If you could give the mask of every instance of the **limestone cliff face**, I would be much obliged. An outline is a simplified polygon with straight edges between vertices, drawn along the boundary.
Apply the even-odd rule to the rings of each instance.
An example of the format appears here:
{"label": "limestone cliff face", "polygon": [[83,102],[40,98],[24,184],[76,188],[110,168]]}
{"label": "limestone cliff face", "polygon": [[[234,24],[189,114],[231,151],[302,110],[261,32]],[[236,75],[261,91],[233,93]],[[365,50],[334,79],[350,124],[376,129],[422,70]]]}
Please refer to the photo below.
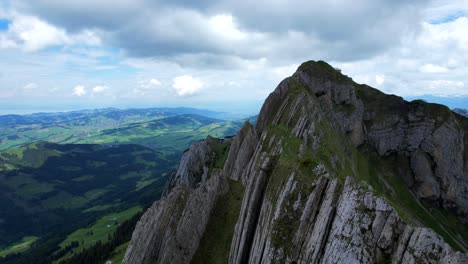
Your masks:
{"label": "limestone cliff face", "polygon": [[323,109],[331,123],[349,136],[352,142],[357,146],[367,144],[374,148],[380,156],[387,156],[396,155],[403,159],[407,159],[410,169],[406,171],[404,179],[408,185],[420,199],[456,211],[463,216],[468,215],[468,176],[464,173],[467,150],[464,143],[464,135],[465,131],[459,119],[447,108],[443,106],[416,101],[409,103],[398,97],[386,95],[366,85],[358,86],[344,76],[336,76],[336,72],[317,63],[305,63],[293,76],[308,92],[316,95],[319,107]]}
{"label": "limestone cliff face", "polygon": [[[315,189],[304,199],[305,203],[301,203],[300,196],[297,201],[290,199],[298,187],[293,173],[281,191],[278,201],[263,200],[261,209],[256,226],[251,237],[251,244],[247,243],[250,223],[242,220],[236,227],[229,263],[467,263],[468,255],[453,251],[435,232],[427,228],[415,227],[405,224],[394,209],[383,199],[375,196],[372,192],[352,183],[350,177],[346,180],[344,186],[340,186],[337,180],[331,180],[325,175],[318,178],[311,186]],[[253,212],[246,207],[246,214]]]}
{"label": "limestone cliff face", "polygon": [[[372,88],[357,84],[324,62],[308,62],[303,64],[293,76],[283,81],[267,99],[254,126],[247,123],[233,139],[219,140],[209,138],[193,145],[183,158],[169,185],[170,192],[147,211],[137,225],[123,263],[199,263],[204,254],[206,263],[468,263],[468,228],[463,223],[468,213],[468,138],[464,134],[468,132],[468,120],[443,107],[416,101],[409,103],[396,96],[385,95]],[[232,225],[219,215],[219,207],[225,202],[237,211]],[[237,189],[232,186],[237,182],[244,186],[240,201],[225,199]],[[215,248],[216,259],[206,253],[209,248]],[[226,247],[220,246],[221,241],[229,241]]]}
{"label": "limestone cliff face", "polygon": [[183,154],[177,170],[171,177],[166,187],[166,194],[172,190],[175,186],[182,185],[191,188],[195,187],[202,182],[204,182],[208,176],[209,168],[216,158],[216,154],[213,149],[215,145],[221,142],[221,140],[210,137],[199,142],[194,142],[188,150]]}
{"label": "limestone cliff face", "polygon": [[[199,241],[204,233],[205,227],[209,220],[210,214],[219,196],[226,191],[228,186],[225,178],[220,174],[220,170],[214,167],[216,160],[221,153],[217,153],[214,149],[230,144],[230,139],[221,140],[210,138],[203,141],[192,144],[191,148],[183,156],[176,174],[174,174],[168,187],[171,190],[168,195],[149,208],[139,221],[133,235],[123,263],[189,263],[199,245]],[[208,170],[212,170],[212,175],[208,176]]]}

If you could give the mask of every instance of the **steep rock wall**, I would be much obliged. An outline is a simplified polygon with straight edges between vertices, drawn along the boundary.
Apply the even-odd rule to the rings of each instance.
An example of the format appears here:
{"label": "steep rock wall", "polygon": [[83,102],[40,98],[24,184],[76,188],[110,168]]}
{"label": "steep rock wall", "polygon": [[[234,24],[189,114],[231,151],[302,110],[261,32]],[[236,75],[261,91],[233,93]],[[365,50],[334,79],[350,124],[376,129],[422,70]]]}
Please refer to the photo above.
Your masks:
{"label": "steep rock wall", "polygon": [[[223,168],[219,170],[209,169],[217,155],[211,139],[192,145],[170,184],[173,189],[165,199],[155,203],[138,224],[123,263],[189,263],[194,255],[218,198],[228,190],[227,178],[241,182],[245,189],[228,256],[223,262],[242,263],[468,263],[468,255],[457,250],[467,251],[466,225],[450,226],[447,222],[466,220],[467,204],[467,138],[465,134],[468,127],[466,119],[455,115],[444,107],[420,102],[405,102],[399,97],[385,95],[365,85],[358,85],[323,62],[309,62],[302,65],[294,75],[280,83],[276,90],[267,98],[255,126],[248,124],[232,139]],[[459,216],[443,211],[454,218],[442,218],[437,212],[448,209]],[[437,233],[425,226],[438,229]],[[443,239],[451,240],[449,246]]]}
{"label": "steep rock wall", "polygon": [[226,179],[219,170],[214,171],[208,178],[208,172],[216,160],[216,153],[214,149],[217,144],[226,143],[230,139],[222,140],[209,138],[206,140],[192,144],[191,149],[185,153],[177,172],[173,178],[174,186],[169,186],[171,190],[166,197],[154,203],[142,217],[137,224],[125,256],[123,263],[138,263],[142,264],[159,263],[189,263],[198,248],[199,242],[203,235],[211,213],[219,197],[226,192],[228,187]]}

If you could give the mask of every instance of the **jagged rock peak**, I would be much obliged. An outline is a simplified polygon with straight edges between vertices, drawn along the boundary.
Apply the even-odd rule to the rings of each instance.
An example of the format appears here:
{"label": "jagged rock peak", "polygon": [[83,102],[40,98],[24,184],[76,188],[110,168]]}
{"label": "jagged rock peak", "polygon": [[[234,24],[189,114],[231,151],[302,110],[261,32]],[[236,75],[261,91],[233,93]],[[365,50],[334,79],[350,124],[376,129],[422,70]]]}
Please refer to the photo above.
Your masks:
{"label": "jagged rock peak", "polygon": [[222,168],[232,139],[217,139],[209,137],[204,140],[192,144],[189,150],[184,153],[176,173],[172,175],[169,185],[167,195],[153,204],[138,222],[125,256],[123,263],[189,263],[196,251],[218,197],[227,192],[229,187],[227,180],[222,174]]}
{"label": "jagged rock peak", "polygon": [[359,84],[324,62],[309,61],[301,65],[294,75],[282,81],[266,100],[254,126],[247,122],[234,138],[227,140],[208,139],[194,144],[185,154],[171,182],[171,190],[167,196],[153,205],[138,223],[123,263],[406,263],[468,263],[468,228],[464,223],[468,209],[468,120],[445,107],[420,101],[406,102],[400,97],[384,94],[374,88]]}
{"label": "jagged rock peak", "polygon": [[166,187],[165,196],[169,193],[171,189],[178,185],[183,185],[192,188],[196,187],[199,184],[207,179],[209,170],[214,164],[219,155],[223,155],[227,150],[231,141],[230,138],[219,139],[209,136],[204,140],[192,143],[190,148],[183,153],[177,170],[171,177]]}
{"label": "jagged rock peak", "polygon": [[[261,131],[265,126],[282,124],[292,128],[294,125],[307,126],[306,112],[321,110],[322,116],[328,119],[333,127],[348,135],[355,146],[366,145],[378,152],[381,156],[397,156],[408,161],[410,167],[403,177],[407,184],[422,201],[457,212],[462,218],[468,216],[468,149],[467,140],[464,134],[468,132],[466,128],[467,120],[453,113],[447,107],[418,100],[407,102],[400,97],[386,94],[366,85],[360,85],[323,61],[309,61],[301,65],[293,76],[284,80],[267,99],[261,112],[257,124],[257,129]],[[308,101],[317,106],[305,111],[300,106]],[[301,125],[294,122],[301,119]]]}

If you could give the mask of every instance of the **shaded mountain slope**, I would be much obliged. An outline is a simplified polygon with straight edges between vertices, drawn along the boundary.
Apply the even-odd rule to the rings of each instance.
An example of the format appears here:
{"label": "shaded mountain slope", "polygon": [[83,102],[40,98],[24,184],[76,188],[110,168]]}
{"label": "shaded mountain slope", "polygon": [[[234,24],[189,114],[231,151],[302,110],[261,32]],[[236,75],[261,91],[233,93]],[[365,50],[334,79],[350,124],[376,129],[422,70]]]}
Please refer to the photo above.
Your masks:
{"label": "shaded mountain slope", "polygon": [[176,162],[166,160],[162,155],[150,149],[137,145],[125,145],[109,146],[72,144],[74,145],[62,145],[45,142],[39,142],[0,152],[0,236],[0,249],[19,240],[23,237],[35,235],[39,237],[73,231],[77,226],[86,225],[90,221],[110,210],[121,210],[144,203],[159,197],[158,190],[161,191],[167,178],[165,172],[170,171]]}
{"label": "shaded mountain slope", "polygon": [[[177,173],[172,176],[167,196],[154,204],[143,216],[137,225],[123,263],[419,263],[468,263],[468,230],[467,226],[468,198],[468,120],[443,106],[419,101],[407,102],[396,96],[386,95],[368,86],[357,84],[324,62],[309,61],[301,65],[293,76],[284,80],[266,100],[254,127],[247,122],[235,137],[223,140],[211,138],[193,145],[183,156]],[[228,214],[223,209],[224,204],[235,211]]]}

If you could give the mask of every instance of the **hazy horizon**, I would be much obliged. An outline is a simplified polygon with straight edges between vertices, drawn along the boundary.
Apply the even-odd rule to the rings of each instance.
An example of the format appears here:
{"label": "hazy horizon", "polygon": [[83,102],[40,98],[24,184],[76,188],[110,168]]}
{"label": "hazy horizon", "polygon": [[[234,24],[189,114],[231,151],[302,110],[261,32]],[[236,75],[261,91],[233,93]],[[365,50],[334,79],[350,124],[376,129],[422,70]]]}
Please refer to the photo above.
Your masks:
{"label": "hazy horizon", "polygon": [[[41,107],[33,106],[9,107],[4,105],[0,106],[0,116],[13,114],[18,115],[24,115],[38,113],[53,113],[86,110],[93,110],[109,108],[114,108],[122,110],[131,109],[160,108],[185,108],[183,107],[193,108],[240,115],[245,116],[252,116],[258,114],[264,101],[252,102],[246,105],[238,107],[228,106],[229,107],[224,106],[212,107],[212,105],[205,106],[204,104],[198,105],[139,105],[110,105],[81,107],[79,106],[71,106]],[[462,97],[452,97],[424,96],[416,96],[414,97],[403,97],[406,101],[419,100],[419,99],[424,100],[430,103],[435,103],[444,105],[452,109],[459,108],[464,109],[468,109],[468,98]]]}
{"label": "hazy horizon", "polygon": [[38,113],[52,113],[76,111],[87,110],[96,110],[100,109],[113,108],[122,110],[133,109],[164,108],[192,108],[217,112],[222,112],[247,116],[255,115],[259,113],[263,101],[246,105],[246,107],[237,108],[232,106],[226,107],[217,107],[214,105],[204,106],[203,104],[197,105],[126,105],[122,105],[86,106],[66,106],[44,107],[31,106],[13,107],[9,107],[4,105],[0,106],[0,115],[10,115],[8,114],[24,115]]}

